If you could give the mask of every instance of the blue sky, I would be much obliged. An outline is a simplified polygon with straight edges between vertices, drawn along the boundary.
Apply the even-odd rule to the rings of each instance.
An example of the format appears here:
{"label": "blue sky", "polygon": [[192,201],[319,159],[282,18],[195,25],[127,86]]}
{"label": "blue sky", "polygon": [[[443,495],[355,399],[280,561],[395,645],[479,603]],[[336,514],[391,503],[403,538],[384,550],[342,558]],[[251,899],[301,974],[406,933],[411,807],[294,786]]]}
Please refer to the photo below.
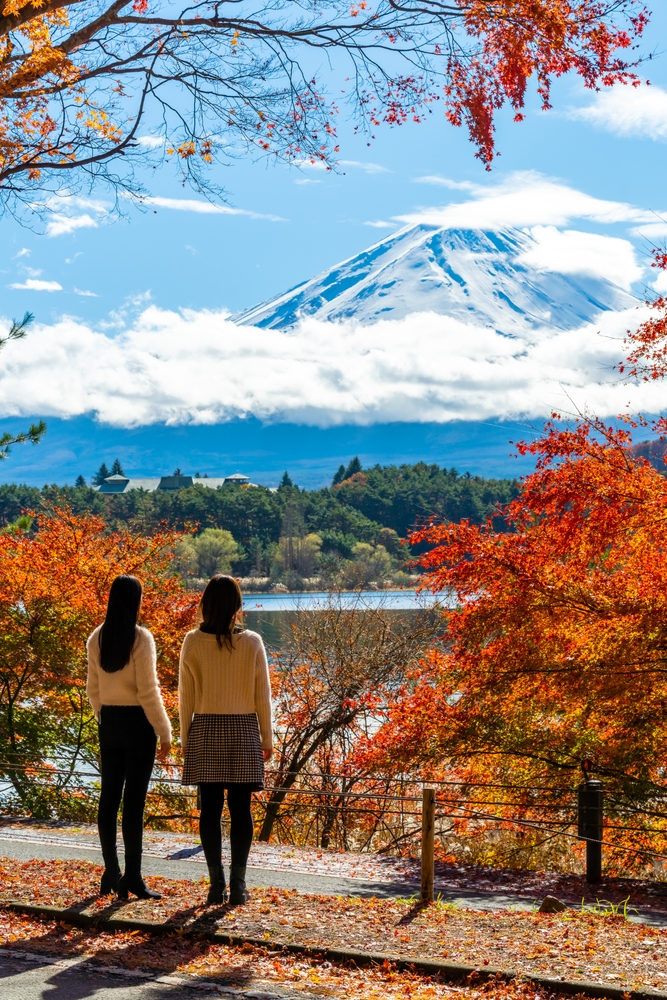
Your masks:
{"label": "blue sky", "polygon": [[[638,291],[651,274],[644,272],[649,246],[666,235],[667,69],[667,11],[655,11],[643,50],[656,53],[644,72],[653,86],[596,95],[584,91],[576,78],[561,80],[554,89],[554,110],[544,113],[532,99],[524,124],[514,124],[508,112],[498,118],[497,145],[502,154],[489,175],[477,159],[464,131],[451,128],[436,111],[425,124],[380,129],[370,147],[348,124],[341,129],[340,174],[244,161],[216,171],[228,194],[227,205],[213,207],[184,187],[168,166],[149,179],[154,202],[141,211],[128,205],[122,219],[109,212],[110,199],[103,189],[86,199],[62,199],[43,215],[46,232],[35,232],[8,218],[0,222],[0,322],[30,309],[42,327],[41,337],[61,338],[66,347],[49,379],[23,371],[31,364],[29,342],[6,349],[1,363],[0,412],[6,426],[22,426],[27,416],[45,416],[52,430],[40,447],[16,451],[0,469],[0,481],[68,481],[118,454],[135,474],[168,471],[171,464],[222,475],[233,465],[269,483],[288,465],[304,485],[326,481],[339,462],[357,451],[368,461],[428,459],[474,471],[512,475],[519,468],[507,458],[517,425],[535,427],[536,412],[515,419],[511,428],[487,419],[486,441],[473,415],[444,427],[432,421],[400,425],[400,418],[327,426],[327,417],[302,432],[294,421],[266,423],[264,410],[257,406],[245,420],[205,427],[191,399],[169,427],[146,412],[124,428],[124,387],[109,373],[108,392],[118,405],[94,404],[102,420],[69,404],[81,387],[67,389],[77,366],[94,364],[94,352],[83,343],[90,330],[114,339],[152,310],[179,314],[242,310],[284,290],[364,248],[409,221],[444,219],[456,203],[479,225],[516,224],[598,234],[624,242],[603,244],[599,265],[616,279],[630,271]],[[635,248],[635,270],[628,269],[627,244]],[[179,382],[179,361],[172,355],[172,380]],[[253,381],[252,357],[248,358],[247,379]],[[660,408],[659,396],[653,396],[648,409]],[[23,385],[19,399],[9,383]],[[49,390],[57,383],[61,404]],[[234,327],[228,326],[223,336],[234,338]]]}

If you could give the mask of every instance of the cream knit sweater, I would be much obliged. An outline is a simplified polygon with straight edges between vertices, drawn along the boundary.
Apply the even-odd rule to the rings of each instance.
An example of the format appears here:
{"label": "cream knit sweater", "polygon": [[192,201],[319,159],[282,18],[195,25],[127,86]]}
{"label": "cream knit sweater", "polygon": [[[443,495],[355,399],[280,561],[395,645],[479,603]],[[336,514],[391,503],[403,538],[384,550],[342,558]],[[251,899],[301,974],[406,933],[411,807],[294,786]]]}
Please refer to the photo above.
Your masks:
{"label": "cream knit sweater", "polygon": [[111,673],[104,671],[100,664],[99,625],[87,639],[88,667],[87,694],[95,715],[99,718],[101,706],[141,706],[162,745],[171,743],[171,726],[163,704],[156,669],[156,653],[153,635],[146,629],[137,625],[135,642],[128,662],[121,670]]}
{"label": "cream knit sweater", "polygon": [[194,714],[257,714],[262,748],[268,750],[272,749],[272,710],[269,672],[265,648],[260,635],[249,630],[234,634],[232,651],[224,641],[220,649],[215,635],[202,632],[198,629],[187,633],[181,649],[179,679],[179,706],[182,749],[186,750],[188,735]]}

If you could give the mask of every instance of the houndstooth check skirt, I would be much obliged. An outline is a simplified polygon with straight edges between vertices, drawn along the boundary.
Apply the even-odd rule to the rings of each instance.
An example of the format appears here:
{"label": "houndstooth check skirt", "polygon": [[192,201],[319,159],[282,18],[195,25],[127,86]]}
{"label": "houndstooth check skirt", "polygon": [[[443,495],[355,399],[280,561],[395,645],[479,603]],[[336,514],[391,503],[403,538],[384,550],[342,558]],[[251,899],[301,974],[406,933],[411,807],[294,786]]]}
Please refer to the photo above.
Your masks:
{"label": "houndstooth check skirt", "polygon": [[250,784],[253,790],[261,790],[264,786],[264,761],[261,745],[257,715],[253,714],[195,714],[190,729],[187,742],[182,780],[182,784],[191,785],[209,782],[228,784]]}

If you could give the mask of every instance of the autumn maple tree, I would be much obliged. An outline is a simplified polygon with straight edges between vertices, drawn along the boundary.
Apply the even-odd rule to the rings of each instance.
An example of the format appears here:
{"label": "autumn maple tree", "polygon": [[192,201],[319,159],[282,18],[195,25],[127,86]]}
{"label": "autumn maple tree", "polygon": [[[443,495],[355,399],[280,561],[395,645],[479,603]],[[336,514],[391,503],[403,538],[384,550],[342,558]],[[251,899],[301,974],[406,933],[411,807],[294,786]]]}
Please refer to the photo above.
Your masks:
{"label": "autumn maple tree", "polygon": [[[460,799],[450,798],[450,814],[494,820],[518,818],[533,844],[569,830],[582,759],[591,761],[594,777],[603,779],[610,822],[608,864],[642,865],[653,853],[667,853],[664,763],[667,756],[667,477],[632,448],[632,431],[647,429],[643,419],[610,425],[592,417],[568,425],[552,420],[539,440],[518,447],[535,458],[536,470],[525,478],[520,495],[480,526],[469,522],[425,524],[410,540],[428,549],[421,558],[425,587],[448,594],[454,606],[446,615],[445,648],[424,659],[395,699],[386,721],[361,754],[361,761],[389,772],[412,769],[425,777],[459,783]],[[636,377],[661,378],[667,371],[667,299],[658,298],[649,319],[629,336],[629,366]],[[656,253],[656,266],[667,268],[665,253]],[[653,430],[665,433],[665,420],[659,420]]]}
{"label": "autumn maple tree", "polygon": [[0,532],[0,771],[23,809],[44,816],[56,808],[60,814],[77,814],[77,799],[85,807],[84,785],[76,771],[94,770],[97,739],[96,724],[85,694],[86,668],[85,638],[103,620],[110,583],[119,573],[135,573],[144,583],[142,620],[154,633],[158,654],[158,669],[168,711],[176,716],[177,669],[181,640],[193,618],[197,595],[188,594],[170,570],[174,535],[160,531],[148,537],[128,530],[110,531],[98,516],[75,516],[67,506],[48,505]]}
{"label": "autumn maple tree", "polygon": [[[206,183],[205,164],[254,151],[297,161],[335,159],[338,110],[348,108],[371,134],[379,125],[418,121],[440,105],[451,125],[466,126],[484,164],[494,157],[494,114],[507,103],[521,120],[529,81],[532,77],[544,108],[549,108],[551,81],[573,71],[591,88],[638,81],[634,74],[637,41],[648,20],[641,0],[360,0],[314,0],[225,3],[209,0],[180,7],[162,0],[5,0],[0,8],[0,193],[6,204],[22,198],[34,211],[36,191],[73,190],[79,177],[103,178],[117,189],[138,193],[131,165],[172,158],[199,189]],[[319,69],[323,60],[330,64],[325,75]]]}
{"label": "autumn maple tree", "polygon": [[[638,378],[644,381],[653,381],[664,378],[667,373],[667,295],[661,294],[656,297],[652,303],[652,315],[635,330],[628,333],[626,344],[630,352],[625,363],[619,365],[620,373],[627,373],[630,378]],[[667,272],[667,250],[656,248],[653,253],[652,267],[663,273]],[[664,426],[662,420],[656,429],[662,430]]]}

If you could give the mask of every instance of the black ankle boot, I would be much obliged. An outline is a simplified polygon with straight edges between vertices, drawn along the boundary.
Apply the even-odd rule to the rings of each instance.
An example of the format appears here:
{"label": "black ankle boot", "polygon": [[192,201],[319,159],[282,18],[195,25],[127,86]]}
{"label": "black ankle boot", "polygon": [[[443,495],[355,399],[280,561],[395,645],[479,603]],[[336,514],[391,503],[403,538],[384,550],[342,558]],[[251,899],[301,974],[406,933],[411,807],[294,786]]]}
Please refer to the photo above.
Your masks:
{"label": "black ankle boot", "polygon": [[131,893],[141,899],[162,899],[160,894],[149,889],[141,876],[128,876],[127,873],[120,877],[118,884],[118,895],[120,899],[125,900],[128,898],[128,894]]}
{"label": "black ankle boot", "polygon": [[215,866],[208,866],[210,885],[208,896],[206,901],[206,905],[222,905],[227,901],[227,897],[224,870],[220,864]]}
{"label": "black ankle boot", "polygon": [[250,900],[250,895],[247,889],[245,880],[246,874],[246,866],[232,865],[230,871],[230,884],[229,901],[230,905],[235,906],[243,905]]}
{"label": "black ankle boot", "polygon": [[114,864],[113,860],[109,864],[105,864],[105,869],[102,876],[100,886],[100,896],[112,894],[118,891],[119,882],[121,875],[117,857]]}

